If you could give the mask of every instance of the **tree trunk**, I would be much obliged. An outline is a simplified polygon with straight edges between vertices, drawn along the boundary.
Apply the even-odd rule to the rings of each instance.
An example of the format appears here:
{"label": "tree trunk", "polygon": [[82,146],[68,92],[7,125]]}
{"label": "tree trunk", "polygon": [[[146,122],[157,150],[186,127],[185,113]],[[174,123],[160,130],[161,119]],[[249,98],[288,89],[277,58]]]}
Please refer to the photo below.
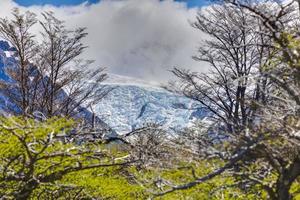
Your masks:
{"label": "tree trunk", "polygon": [[276,191],[278,199],[279,200],[289,200],[293,198],[289,192],[290,188],[293,183],[297,178],[300,174],[300,158],[298,157],[290,164],[291,165],[284,170],[283,170],[279,177],[277,181]]}
{"label": "tree trunk", "polygon": [[297,169],[296,161],[290,167],[282,171],[283,172],[279,175],[276,186],[276,192],[275,190],[276,196],[276,200],[291,200],[292,198],[291,194],[289,192],[291,186],[297,176],[296,174],[293,174],[296,166]]}
{"label": "tree trunk", "polygon": [[285,184],[288,182],[282,182],[284,183],[280,183],[277,187],[276,194],[277,192],[277,200],[291,200],[292,198],[289,192],[290,188],[290,184],[288,183],[289,184]]}
{"label": "tree trunk", "polygon": [[21,190],[14,195],[14,196],[16,200],[25,200],[29,199],[33,191],[35,190],[38,185],[38,184],[34,179],[33,181],[29,181],[24,187],[20,189]]}
{"label": "tree trunk", "polygon": [[23,193],[19,193],[15,195],[15,199],[18,200],[26,200],[30,198],[31,192],[29,191],[23,191]]}

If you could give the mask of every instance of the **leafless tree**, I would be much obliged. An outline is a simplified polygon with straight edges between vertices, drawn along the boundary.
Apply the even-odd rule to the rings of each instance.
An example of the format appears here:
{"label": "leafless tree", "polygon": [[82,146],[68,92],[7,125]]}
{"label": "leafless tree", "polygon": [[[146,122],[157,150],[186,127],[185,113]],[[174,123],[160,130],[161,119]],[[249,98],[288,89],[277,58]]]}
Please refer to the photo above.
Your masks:
{"label": "leafless tree", "polygon": [[[34,35],[29,32],[29,29],[37,22],[35,14],[27,12],[25,15],[21,15],[17,9],[13,11],[14,20],[10,21],[6,19],[1,19],[1,36],[12,44],[16,49],[16,53],[19,60],[18,65],[13,68],[7,70],[13,80],[16,81],[19,87],[16,89],[19,94],[19,98],[15,93],[16,93],[13,89],[11,92],[7,92],[11,97],[23,110],[25,112],[28,102],[29,89],[28,85],[30,76],[29,71],[30,65],[28,61],[33,58],[37,51],[35,43],[33,39]],[[1,83],[1,88],[9,91],[11,85]]]}
{"label": "leafless tree", "polygon": [[[41,112],[48,117],[59,115],[70,117],[78,114],[83,110],[83,106],[88,107],[102,98],[111,90],[100,84],[107,76],[102,67],[94,70],[89,66],[93,61],[78,59],[86,48],[81,40],[87,35],[84,28],[78,28],[74,30],[70,30],[66,28],[64,22],[59,20],[50,12],[42,13],[43,19],[38,21],[35,14],[30,12],[22,13],[16,9],[13,12],[13,20],[3,19],[0,20],[0,34],[5,39],[16,49],[15,53],[16,61],[14,66],[6,67],[6,72],[10,78],[10,81],[1,81],[1,90],[16,106],[11,110],[16,113],[27,114],[31,114],[36,111]],[[32,26],[41,25],[41,42],[32,32]]]}
{"label": "leafless tree", "polygon": [[255,45],[259,42],[268,42],[266,38],[261,34],[257,34],[256,30],[248,25],[251,24],[257,29],[260,29],[260,25],[255,22],[253,18],[249,17],[249,13],[244,9],[235,8],[229,5],[223,6],[212,6],[204,12],[199,12],[197,18],[197,22],[193,23],[194,27],[207,34],[211,38],[203,42],[199,50],[199,55],[194,57],[197,60],[207,62],[212,66],[212,70],[208,73],[203,73],[199,74],[185,70],[175,68],[173,72],[182,82],[180,90],[187,96],[199,102],[212,112],[215,119],[224,124],[225,132],[238,132],[249,124],[252,119],[253,111],[250,104],[254,100],[260,100],[265,103],[267,97],[266,92],[268,85],[267,79],[260,76],[255,77],[261,81],[259,85],[255,85],[251,79],[252,75],[260,70],[267,60],[269,49],[263,46]]}
{"label": "leafless tree", "polygon": [[[299,32],[298,23],[299,15],[295,2],[276,2],[227,1],[222,5],[212,6],[205,14],[200,13],[194,26],[211,36],[212,40],[206,41],[199,50],[200,54],[197,59],[208,62],[214,70],[209,74],[198,74],[176,68],[174,72],[181,80],[181,90],[187,96],[199,101],[212,112],[212,119],[218,128],[204,135],[200,134],[187,137],[189,141],[196,140],[200,142],[196,143],[202,151],[204,156],[217,157],[226,163],[203,177],[196,177],[194,181],[179,185],[170,184],[168,189],[157,195],[162,195],[177,190],[187,189],[224,173],[231,173],[244,189],[253,185],[257,185],[268,193],[270,199],[292,199],[290,188],[300,175],[299,150],[299,132],[300,128],[299,105],[300,88],[299,83]],[[215,134],[225,136],[216,141]],[[226,127],[220,129],[220,124]]]}
{"label": "leafless tree", "polygon": [[167,138],[167,132],[159,127],[158,125],[152,124],[147,124],[140,130],[144,130],[138,134],[134,133],[131,137],[127,137],[130,142],[131,146],[130,152],[132,157],[140,161],[135,165],[139,168],[147,169],[154,168],[165,168],[169,165],[173,163],[170,158],[172,158],[175,160],[173,148],[170,147],[170,142]]}

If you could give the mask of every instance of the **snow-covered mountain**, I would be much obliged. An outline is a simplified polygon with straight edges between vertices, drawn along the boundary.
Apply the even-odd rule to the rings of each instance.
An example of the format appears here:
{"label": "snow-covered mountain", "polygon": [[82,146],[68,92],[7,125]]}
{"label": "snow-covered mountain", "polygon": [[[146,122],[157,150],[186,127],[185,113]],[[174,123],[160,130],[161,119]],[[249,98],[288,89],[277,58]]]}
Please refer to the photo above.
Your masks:
{"label": "snow-covered mountain", "polygon": [[[14,51],[14,49],[10,47],[8,43],[0,40],[0,78],[1,80],[10,81],[8,76],[6,75],[5,71],[5,67],[10,67],[14,65],[15,61],[14,57],[12,56]],[[9,99],[2,94],[0,90],[0,113],[2,114],[7,113],[9,107],[11,109],[16,107],[9,101]]]}
{"label": "snow-covered mountain", "polygon": [[115,88],[106,97],[95,106],[95,110],[99,117],[113,129],[117,131],[120,134],[130,131],[142,126],[147,123],[157,123],[168,129],[181,129],[190,126],[195,120],[202,119],[207,116],[207,111],[197,103],[185,97],[174,94],[160,87],[156,84],[150,84],[142,80],[116,75],[110,74],[109,79],[104,83]]}
{"label": "snow-covered mountain", "polygon": [[[137,128],[141,127],[147,123],[157,123],[168,129],[181,129],[190,126],[195,120],[202,119],[207,116],[207,111],[195,102],[185,97],[177,95],[163,89],[157,83],[151,83],[141,80],[129,77],[110,74],[109,79],[104,84],[114,88],[107,96],[95,105],[93,109],[97,115],[99,120],[110,127],[115,133],[122,134],[131,131]],[[5,68],[8,67],[13,66],[16,61],[13,56],[14,50],[9,46],[7,42],[0,41],[0,79],[7,81],[9,81],[9,77],[5,73]],[[13,107],[9,101],[0,91],[0,112],[5,113],[8,107]],[[83,107],[83,113],[78,116],[82,117],[91,118],[92,114],[87,110],[89,109]]]}

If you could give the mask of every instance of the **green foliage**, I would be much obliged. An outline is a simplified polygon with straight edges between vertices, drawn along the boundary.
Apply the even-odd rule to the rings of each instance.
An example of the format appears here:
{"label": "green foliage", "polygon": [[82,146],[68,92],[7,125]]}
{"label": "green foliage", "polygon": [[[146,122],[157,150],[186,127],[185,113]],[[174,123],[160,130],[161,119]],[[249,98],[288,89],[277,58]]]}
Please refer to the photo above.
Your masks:
{"label": "green foliage", "polygon": [[[162,198],[167,200],[178,199],[199,199],[208,200],[229,199],[233,199],[240,200],[247,199],[251,200],[263,199],[263,197],[258,193],[253,193],[249,192],[248,194],[243,193],[235,184],[235,180],[231,177],[225,174],[223,175],[198,185],[192,188],[186,190],[178,191],[168,194]],[[170,179],[167,180],[174,180],[178,184],[189,181],[193,179],[191,172],[186,172],[188,171],[184,170],[169,172],[165,175]],[[213,166],[208,166],[208,163],[203,163],[198,166],[195,171],[198,176],[204,176],[213,170]]]}
{"label": "green foliage", "polygon": [[274,47],[276,47],[268,59],[269,59],[267,63],[262,69],[266,72],[270,73],[274,73],[281,78],[285,81],[289,80],[298,81],[299,84],[300,78],[300,44],[300,40],[296,33],[290,32],[282,32],[280,36],[275,43]]}
{"label": "green foliage", "polygon": [[[13,117],[11,118],[0,118],[0,197],[22,199],[26,199],[30,197],[35,198],[41,195],[43,197],[47,196],[76,195],[76,191],[79,191],[78,196],[89,196],[88,193],[97,196],[101,196],[102,191],[100,185],[107,183],[108,178],[100,178],[93,180],[96,174],[108,173],[102,168],[117,166],[122,162],[112,158],[124,154],[125,152],[118,153],[114,148],[111,153],[109,149],[105,149],[102,144],[86,143],[79,145],[69,142],[64,142],[64,136],[76,125],[74,121],[61,118],[53,118],[44,122],[40,122],[30,119]],[[106,188],[107,191],[117,189],[116,185],[125,185],[125,179],[120,177],[114,178],[115,174],[111,179],[113,188]],[[124,190],[128,188],[123,187]]]}
{"label": "green foliage", "polygon": [[[234,178],[227,174],[223,174],[223,175],[215,178],[209,181],[199,184],[189,189],[179,190],[173,192],[163,196],[156,198],[166,200],[180,199],[184,200],[195,199],[211,200],[226,199],[235,199],[239,200],[247,199],[251,200],[266,199],[266,195],[260,188],[256,187],[251,188],[251,192],[250,189],[247,194],[238,187],[235,182]],[[129,169],[133,173],[140,184],[143,183],[143,187],[148,189],[145,190],[146,197],[152,196],[160,192],[160,189],[157,189],[157,185],[153,185],[153,184],[158,176],[161,179],[167,180],[173,184],[178,185],[192,181],[195,179],[195,176],[200,177],[212,172],[217,166],[223,164],[217,160],[203,160],[198,162],[188,163],[182,162],[179,167],[171,169],[160,169],[156,168],[140,170],[140,171],[133,168]],[[161,188],[166,189],[171,189],[166,186],[161,185]]]}
{"label": "green foliage", "polygon": [[[177,184],[193,181],[195,175],[199,177],[209,173],[218,166],[222,164],[217,160],[195,161],[191,163],[183,162],[173,168],[160,169],[158,168],[151,168],[143,169],[137,168],[133,165],[125,165],[105,167],[85,168],[83,167],[98,163],[98,159],[93,159],[94,152],[100,152],[104,154],[101,164],[108,164],[111,157],[123,156],[128,153],[115,148],[106,149],[103,145],[89,144],[78,145],[71,143],[66,143],[61,140],[54,138],[60,135],[64,135],[76,125],[74,121],[61,118],[53,118],[44,122],[40,122],[30,119],[13,117],[13,118],[0,118],[0,197],[4,196],[9,199],[59,199],[90,199],[94,198],[107,199],[146,199],[153,196],[159,191],[153,183],[158,176]],[[237,186],[234,179],[228,175],[225,174],[214,179],[187,190],[177,191],[158,198],[167,200],[178,199],[251,199],[265,199],[264,193],[260,191],[260,188],[253,188],[247,195],[241,190]],[[31,189],[29,197],[24,198],[16,195],[21,191],[26,189]],[[38,184],[33,186],[34,180],[39,180]],[[65,173],[66,169],[72,169]],[[79,164],[82,168],[77,168]]]}
{"label": "green foliage", "polygon": [[126,178],[126,176],[121,174],[126,173],[126,169],[123,169],[123,167],[112,167],[114,168],[98,169],[84,171],[80,173],[76,173],[70,174],[64,178],[63,182],[67,182],[70,183],[78,185],[76,186],[84,187],[86,192],[91,196],[103,199],[144,199],[146,195],[144,189],[134,182],[130,184],[130,180]]}
{"label": "green foliage", "polygon": [[[137,170],[134,166],[128,167],[117,167],[101,169],[86,170],[79,173],[75,172],[68,175],[60,182],[61,186],[67,184],[83,188],[90,197],[105,199],[146,199],[154,196],[158,191],[153,184],[154,181],[158,176],[177,184],[193,180],[193,171],[191,167],[187,167],[188,164],[182,164],[182,167],[174,169],[149,169]],[[240,200],[247,199],[251,200],[266,199],[265,194],[258,188],[254,188],[250,193],[246,194],[237,187],[233,178],[227,175],[223,175],[214,179],[187,190],[177,191],[158,198],[157,199],[167,200],[180,199],[184,200],[189,199],[201,199],[205,200],[232,199]],[[207,162],[202,162],[192,166],[196,174],[200,176],[207,174],[212,170],[214,164]]]}
{"label": "green foliage", "polygon": [[[62,152],[71,147],[71,144],[65,144],[60,141],[52,142],[50,145],[50,140],[58,135],[68,131],[74,123],[72,120],[60,119],[56,118],[50,119],[45,122],[38,122],[32,119],[26,119],[15,117],[10,118],[0,118],[0,186],[0,195],[10,196],[15,192],[22,189],[27,181],[32,179],[37,176],[50,174],[50,171],[57,171],[64,166],[68,165],[72,161],[68,158],[64,159],[56,157],[51,158],[46,156],[59,152]],[[57,166],[50,168],[51,164],[56,162],[61,164]],[[48,146],[44,144],[49,144]]]}
{"label": "green foliage", "polygon": [[299,182],[300,184],[299,180],[296,180],[292,185],[289,192],[291,193],[289,194],[292,194],[294,200],[300,200],[300,186]]}

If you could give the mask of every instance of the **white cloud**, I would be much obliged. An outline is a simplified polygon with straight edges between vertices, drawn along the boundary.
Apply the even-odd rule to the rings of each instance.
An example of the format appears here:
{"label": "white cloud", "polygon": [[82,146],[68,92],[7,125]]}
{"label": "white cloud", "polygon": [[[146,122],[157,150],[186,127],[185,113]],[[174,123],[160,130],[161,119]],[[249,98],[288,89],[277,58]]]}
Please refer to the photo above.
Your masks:
{"label": "white cloud", "polygon": [[28,9],[35,12],[39,12],[49,10],[55,12],[57,17],[65,20],[67,25],[71,27],[86,26],[89,34],[85,41],[89,47],[85,53],[85,57],[89,59],[95,59],[95,66],[106,66],[109,72],[117,74],[143,78],[147,80],[166,81],[170,79],[172,75],[168,70],[175,66],[179,66],[197,71],[203,71],[207,68],[205,63],[200,63],[193,60],[191,56],[195,55],[200,41],[205,35],[191,27],[188,20],[194,21],[198,10],[187,8],[186,3],[180,3],[169,0],[162,1],[156,0],[103,0],[99,3],[90,5],[86,4],[75,6],[56,7],[48,5],[42,6],[21,7],[11,0],[0,0],[0,16],[4,17],[9,15],[12,8],[18,6],[23,10]]}

